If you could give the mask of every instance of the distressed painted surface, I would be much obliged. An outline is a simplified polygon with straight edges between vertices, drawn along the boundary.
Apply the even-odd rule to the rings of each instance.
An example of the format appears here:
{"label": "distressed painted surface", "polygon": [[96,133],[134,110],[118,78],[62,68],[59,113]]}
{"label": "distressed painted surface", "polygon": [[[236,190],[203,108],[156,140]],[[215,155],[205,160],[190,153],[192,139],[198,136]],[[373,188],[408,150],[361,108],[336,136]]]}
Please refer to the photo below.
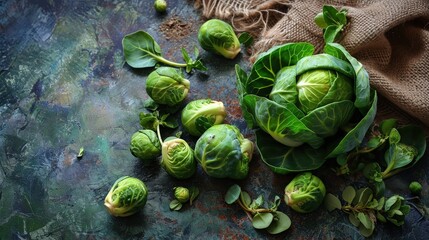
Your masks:
{"label": "distressed painted surface", "polygon": [[[256,152],[248,179],[236,182],[209,178],[199,169],[197,175],[185,182],[170,178],[157,162],[147,165],[132,156],[129,150],[129,141],[132,134],[139,129],[138,113],[143,110],[143,101],[148,98],[144,88],[144,81],[150,70],[133,70],[124,63],[121,44],[123,35],[142,29],[148,31],[161,46],[167,58],[180,61],[180,47],[191,49],[198,44],[196,38],[198,28],[202,21],[190,1],[183,0],[171,1],[166,15],[155,14],[151,1],[101,1],[5,0],[0,5],[0,124],[0,239],[199,239],[203,236],[208,239],[254,239],[277,238],[358,239],[360,235],[341,213],[328,213],[322,209],[314,213],[303,215],[292,212],[282,203],[281,209],[292,218],[291,230],[277,236],[270,236],[264,232],[253,229],[244,212],[235,205],[227,206],[222,198],[230,184],[237,183],[254,196],[262,194],[268,199],[283,195],[283,188],[293,176],[274,175],[259,159]],[[187,76],[191,82],[191,90],[187,101],[207,97],[224,101],[228,113],[227,122],[238,126],[247,137],[254,138],[242,119],[236,95],[234,65],[238,63],[248,69],[247,55],[243,53],[235,60],[226,60],[201,51],[203,60],[209,69],[208,73],[198,73]],[[150,191],[147,204],[139,214],[126,218],[113,218],[104,209],[103,200],[114,181],[124,175],[136,176],[146,183]],[[403,228],[396,228],[389,225],[380,225],[373,238],[418,238],[428,234],[428,221],[415,222],[419,215],[414,209]],[[426,156],[414,170],[387,181],[389,190],[406,195],[408,181],[417,179],[424,183],[423,201],[427,204],[429,163]],[[173,186],[197,185],[202,191],[193,206],[187,206],[180,212],[169,211]],[[186,36],[167,39],[157,28],[174,15],[190,23],[193,30]],[[346,184],[343,179],[333,177],[328,167],[317,172],[326,181],[329,192],[339,192]],[[85,154],[79,161],[76,157],[81,146],[85,148]],[[196,139],[185,134],[184,138],[193,145]]]}

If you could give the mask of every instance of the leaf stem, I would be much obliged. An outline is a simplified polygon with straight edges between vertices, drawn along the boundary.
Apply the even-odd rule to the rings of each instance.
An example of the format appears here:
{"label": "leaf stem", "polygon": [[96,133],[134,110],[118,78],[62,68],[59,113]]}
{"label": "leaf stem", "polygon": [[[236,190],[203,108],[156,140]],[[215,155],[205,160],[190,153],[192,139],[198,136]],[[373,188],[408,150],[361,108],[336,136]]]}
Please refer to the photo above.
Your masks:
{"label": "leaf stem", "polygon": [[162,57],[157,57],[158,61],[167,65],[180,68],[181,67],[185,67],[188,65],[185,63],[177,63],[166,59]]}
{"label": "leaf stem", "polygon": [[158,123],[157,128],[157,132],[158,138],[162,146],[163,142],[160,131],[160,126]]}

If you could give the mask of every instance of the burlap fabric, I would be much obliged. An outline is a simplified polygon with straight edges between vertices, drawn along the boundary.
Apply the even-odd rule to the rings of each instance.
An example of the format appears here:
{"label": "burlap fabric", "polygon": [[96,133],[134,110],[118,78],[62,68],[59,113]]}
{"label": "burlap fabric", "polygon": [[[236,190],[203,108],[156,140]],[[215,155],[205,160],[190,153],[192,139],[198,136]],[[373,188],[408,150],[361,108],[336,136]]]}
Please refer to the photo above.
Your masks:
{"label": "burlap fabric", "polygon": [[324,43],[321,30],[314,23],[314,16],[321,11],[323,5],[327,4],[346,9],[349,22],[345,29],[339,42],[364,65],[370,75],[371,86],[376,89],[380,97],[377,120],[389,117],[394,117],[405,123],[422,123],[429,127],[429,0],[355,0],[333,1],[311,0],[290,1],[286,0],[196,0],[195,4],[206,18],[219,18],[231,22],[237,32],[246,31],[257,37],[253,47],[251,60],[255,59],[260,52],[268,50],[272,46],[289,42],[305,41],[314,44],[318,52],[322,50]]}

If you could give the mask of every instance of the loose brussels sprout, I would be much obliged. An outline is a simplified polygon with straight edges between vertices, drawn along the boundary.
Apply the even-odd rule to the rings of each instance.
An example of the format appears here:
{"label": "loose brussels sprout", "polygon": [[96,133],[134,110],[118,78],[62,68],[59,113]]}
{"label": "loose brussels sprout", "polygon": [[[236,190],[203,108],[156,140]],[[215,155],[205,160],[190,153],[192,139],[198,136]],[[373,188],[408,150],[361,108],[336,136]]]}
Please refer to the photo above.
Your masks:
{"label": "loose brussels sprout", "polygon": [[419,195],[420,194],[422,190],[422,186],[419,182],[415,181],[414,181],[409,184],[409,190],[410,190],[412,194],[417,195]]}
{"label": "loose brussels sprout", "polygon": [[187,202],[190,198],[190,196],[189,189],[188,189],[184,187],[178,187],[174,188],[174,195],[177,200],[181,203],[183,203]]}
{"label": "loose brussels sprout", "polygon": [[136,157],[143,160],[148,160],[153,159],[161,155],[161,144],[156,133],[153,130],[146,129],[140,130],[132,135],[131,139],[130,148],[131,153]]}
{"label": "loose brussels sprout", "polygon": [[135,213],[143,207],[146,203],[148,194],[148,190],[145,184],[140,180],[133,177],[125,176],[118,179],[113,185],[106,197],[104,203],[107,209],[110,214],[116,217],[122,217],[129,216]]}
{"label": "loose brussels sprout", "polygon": [[167,2],[164,0],[155,0],[154,5],[154,7],[156,11],[161,13],[166,11],[167,7]]}
{"label": "loose brussels sprout", "polygon": [[170,67],[160,67],[150,73],[146,80],[146,90],[148,94],[156,103],[171,106],[177,105],[185,99],[188,93],[190,88],[190,84],[189,80],[185,79],[182,75],[180,71],[174,68]]}
{"label": "loose brussels sprout", "polygon": [[170,175],[176,178],[181,179],[185,179],[191,177],[195,173],[196,169],[196,162],[194,158],[194,154],[192,149],[185,140],[179,138],[173,137],[169,137],[163,142],[162,147],[162,158],[161,165],[166,171]]}
{"label": "loose brussels sprout", "polygon": [[321,179],[314,175],[310,172],[305,172],[298,175],[286,186],[285,191],[285,200],[286,204],[294,210],[298,212],[304,213],[308,213],[314,211],[320,206],[324,199],[326,193],[326,189],[324,184]]}
{"label": "loose brussels sprout", "polygon": [[238,128],[232,125],[226,124],[219,124],[211,127],[204,132],[201,137],[197,140],[195,148],[195,156],[205,172],[210,176],[220,178],[242,179],[247,176],[249,168],[249,163],[251,160],[254,148],[253,142],[243,137]]}
{"label": "loose brussels sprout", "polygon": [[217,19],[210,19],[203,24],[200,28],[198,34],[198,39],[200,44],[202,48],[210,52],[221,55],[229,59],[234,59],[240,51],[240,43],[231,25],[221,20]]}
{"label": "loose brussels sprout", "polygon": [[200,136],[206,130],[212,126],[223,122],[226,115],[225,107],[222,102],[209,99],[200,99],[189,102],[186,106],[182,111],[181,119],[183,126],[191,135],[196,136]]}

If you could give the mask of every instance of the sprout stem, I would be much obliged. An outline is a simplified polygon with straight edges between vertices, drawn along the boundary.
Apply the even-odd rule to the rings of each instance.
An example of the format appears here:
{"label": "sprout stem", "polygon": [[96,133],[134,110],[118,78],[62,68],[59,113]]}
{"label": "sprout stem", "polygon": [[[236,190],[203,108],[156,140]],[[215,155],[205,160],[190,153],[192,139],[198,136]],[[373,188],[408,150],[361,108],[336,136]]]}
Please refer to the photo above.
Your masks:
{"label": "sprout stem", "polygon": [[185,63],[178,63],[171,61],[168,60],[162,57],[158,57],[158,61],[167,65],[180,68],[181,67],[185,67],[188,65]]}
{"label": "sprout stem", "polygon": [[163,142],[162,137],[161,138],[160,127],[158,123],[157,128],[157,132],[158,138],[162,146]]}

